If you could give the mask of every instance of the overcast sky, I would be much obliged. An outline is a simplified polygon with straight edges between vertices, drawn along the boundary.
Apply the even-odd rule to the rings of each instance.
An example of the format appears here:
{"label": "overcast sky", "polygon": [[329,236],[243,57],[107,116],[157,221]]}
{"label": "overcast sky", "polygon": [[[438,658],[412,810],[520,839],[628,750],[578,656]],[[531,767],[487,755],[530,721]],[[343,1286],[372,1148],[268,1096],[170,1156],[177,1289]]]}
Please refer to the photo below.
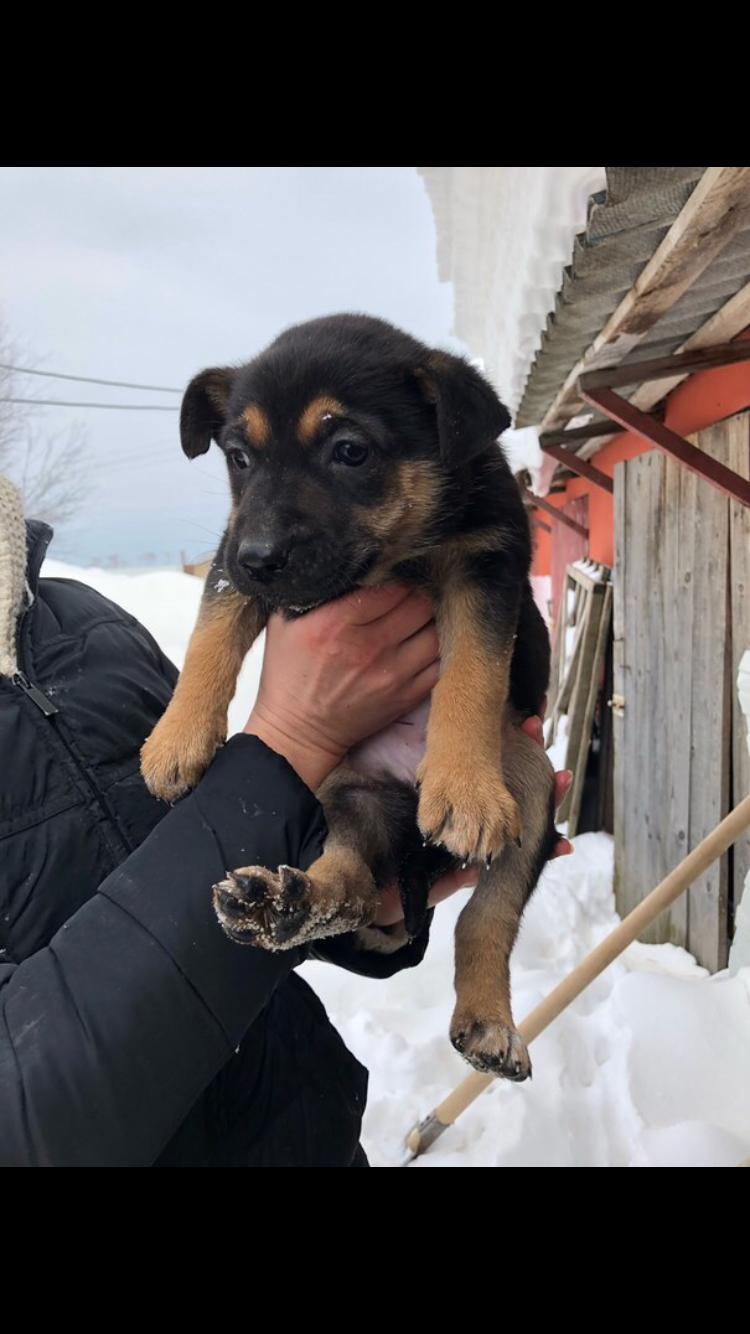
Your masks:
{"label": "overcast sky", "polygon": [[[438,282],[433,219],[425,188],[414,167],[0,167],[0,313],[11,335],[24,346],[29,363],[47,370],[180,387],[203,366],[249,358],[289,323],[345,309],[366,311],[392,320],[429,342],[450,343],[452,289]],[[87,425],[93,487],[83,516],[56,553],[83,563],[117,554],[127,562],[147,551],[194,558],[212,548],[227,510],[223,469],[215,452],[191,464],[180,453],[176,412],[126,412],[49,408],[38,418],[45,431],[62,431],[74,420]],[[179,398],[25,377],[23,386],[40,398],[179,403]]]}

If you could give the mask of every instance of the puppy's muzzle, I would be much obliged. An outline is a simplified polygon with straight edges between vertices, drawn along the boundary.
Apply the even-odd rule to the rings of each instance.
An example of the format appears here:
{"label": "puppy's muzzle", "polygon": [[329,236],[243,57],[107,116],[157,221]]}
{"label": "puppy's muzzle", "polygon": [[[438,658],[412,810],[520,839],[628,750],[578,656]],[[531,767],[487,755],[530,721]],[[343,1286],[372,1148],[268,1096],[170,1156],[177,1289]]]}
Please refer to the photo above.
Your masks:
{"label": "puppy's muzzle", "polygon": [[289,556],[289,548],[282,545],[244,540],[240,545],[237,554],[238,563],[251,579],[264,583],[271,583],[286,567]]}

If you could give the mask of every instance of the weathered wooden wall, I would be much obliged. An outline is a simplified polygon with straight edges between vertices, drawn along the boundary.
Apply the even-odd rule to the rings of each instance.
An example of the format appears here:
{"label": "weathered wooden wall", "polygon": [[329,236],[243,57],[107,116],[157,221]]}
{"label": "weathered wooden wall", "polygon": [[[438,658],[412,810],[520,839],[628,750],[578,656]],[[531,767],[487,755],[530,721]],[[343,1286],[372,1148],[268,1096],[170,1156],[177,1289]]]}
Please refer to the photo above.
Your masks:
{"label": "weathered wooden wall", "polygon": [[[656,450],[615,468],[615,508],[614,694],[624,698],[624,709],[615,713],[615,795],[616,887],[619,911],[628,912],[720,821],[734,801],[750,789],[750,764],[735,691],[737,663],[750,642],[750,512]],[[656,925],[649,938],[687,946],[712,971],[726,964],[732,901],[737,901],[750,861],[750,837],[707,871]],[[695,438],[700,447],[746,476],[750,475],[750,418],[745,413],[711,427]]]}

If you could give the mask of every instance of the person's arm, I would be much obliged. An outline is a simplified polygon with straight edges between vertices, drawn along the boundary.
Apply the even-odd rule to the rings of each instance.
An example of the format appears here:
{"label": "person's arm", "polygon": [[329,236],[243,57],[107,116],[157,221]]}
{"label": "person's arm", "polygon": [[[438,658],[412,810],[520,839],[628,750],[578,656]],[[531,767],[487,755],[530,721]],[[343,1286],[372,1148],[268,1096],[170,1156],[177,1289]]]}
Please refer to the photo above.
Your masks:
{"label": "person's arm", "polygon": [[[433,684],[425,662],[437,656],[434,630],[426,643],[420,632],[432,613],[412,592],[395,588],[369,591],[296,622],[298,641],[312,637],[314,662],[293,652],[280,690],[265,692],[266,714],[222,750],[195,791],[166,816],[140,848],[100,886],[99,893],[71,918],[45,949],[18,965],[0,963],[0,1165],[145,1165],[154,1161],[205,1088],[226,1062],[278,984],[301,957],[293,950],[277,956],[229,942],[214,916],[210,888],[234,866],[251,861],[273,866],[286,862],[306,868],[318,857],[326,833],[322,812],[308,785],[335,766],[339,751],[412,708]],[[75,866],[59,865],[60,877],[75,875]]]}
{"label": "person's arm", "polygon": [[318,803],[286,762],[253,737],[237,736],[224,748],[195,792],[168,814],[141,847],[103,883],[98,894],[71,919],[46,948],[17,966],[0,965],[0,1165],[147,1165],[153,1162],[204,1089],[225,1063],[278,984],[297,961],[297,954],[271,955],[231,943],[220,930],[213,913],[209,886],[249,854],[272,865],[287,860],[306,867],[316,858],[326,831]]}

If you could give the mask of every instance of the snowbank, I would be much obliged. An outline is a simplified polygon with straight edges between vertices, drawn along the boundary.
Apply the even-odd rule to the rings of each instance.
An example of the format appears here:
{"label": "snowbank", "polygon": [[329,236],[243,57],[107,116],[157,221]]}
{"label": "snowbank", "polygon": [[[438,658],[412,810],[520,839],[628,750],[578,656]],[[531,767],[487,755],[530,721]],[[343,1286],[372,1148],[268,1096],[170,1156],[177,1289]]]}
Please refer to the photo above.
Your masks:
{"label": "snowbank", "polygon": [[[203,586],[201,579],[175,570],[159,570],[146,572],[128,573],[92,568],[83,569],[48,558],[44,564],[42,572],[45,577],[80,579],[133,614],[155,637],[166,654],[177,667],[182,667],[189,638],[197,617]],[[248,656],[239,679],[237,691],[229,712],[230,734],[239,731],[245,723],[256,695],[262,661],[263,643],[262,637]]]}
{"label": "snowbank", "polygon": [[[416,1165],[424,1167],[519,1166],[733,1166],[750,1157],[750,969],[710,978],[686,952],[671,946],[633,946],[533,1045],[534,1080],[525,1086],[494,1084]],[[446,1039],[452,1003],[452,932],[464,896],[458,895],[436,913],[431,947],[421,967],[384,982],[369,981],[321,964],[306,964],[302,971],[321,996],[348,1044],[372,1072],[364,1141],[374,1166],[397,1166],[403,1162],[403,1137],[469,1071]],[[526,916],[514,957],[515,1016],[522,1017],[616,924],[612,887],[612,841],[604,834],[588,834],[577,838],[574,856],[549,864]],[[83,579],[140,617],[175,661],[181,663],[200,597],[201,584],[192,577],[168,571],[133,575],[68,567],[48,560],[42,573]],[[259,652],[246,665],[233,714],[237,727],[248,713],[258,678]]]}

